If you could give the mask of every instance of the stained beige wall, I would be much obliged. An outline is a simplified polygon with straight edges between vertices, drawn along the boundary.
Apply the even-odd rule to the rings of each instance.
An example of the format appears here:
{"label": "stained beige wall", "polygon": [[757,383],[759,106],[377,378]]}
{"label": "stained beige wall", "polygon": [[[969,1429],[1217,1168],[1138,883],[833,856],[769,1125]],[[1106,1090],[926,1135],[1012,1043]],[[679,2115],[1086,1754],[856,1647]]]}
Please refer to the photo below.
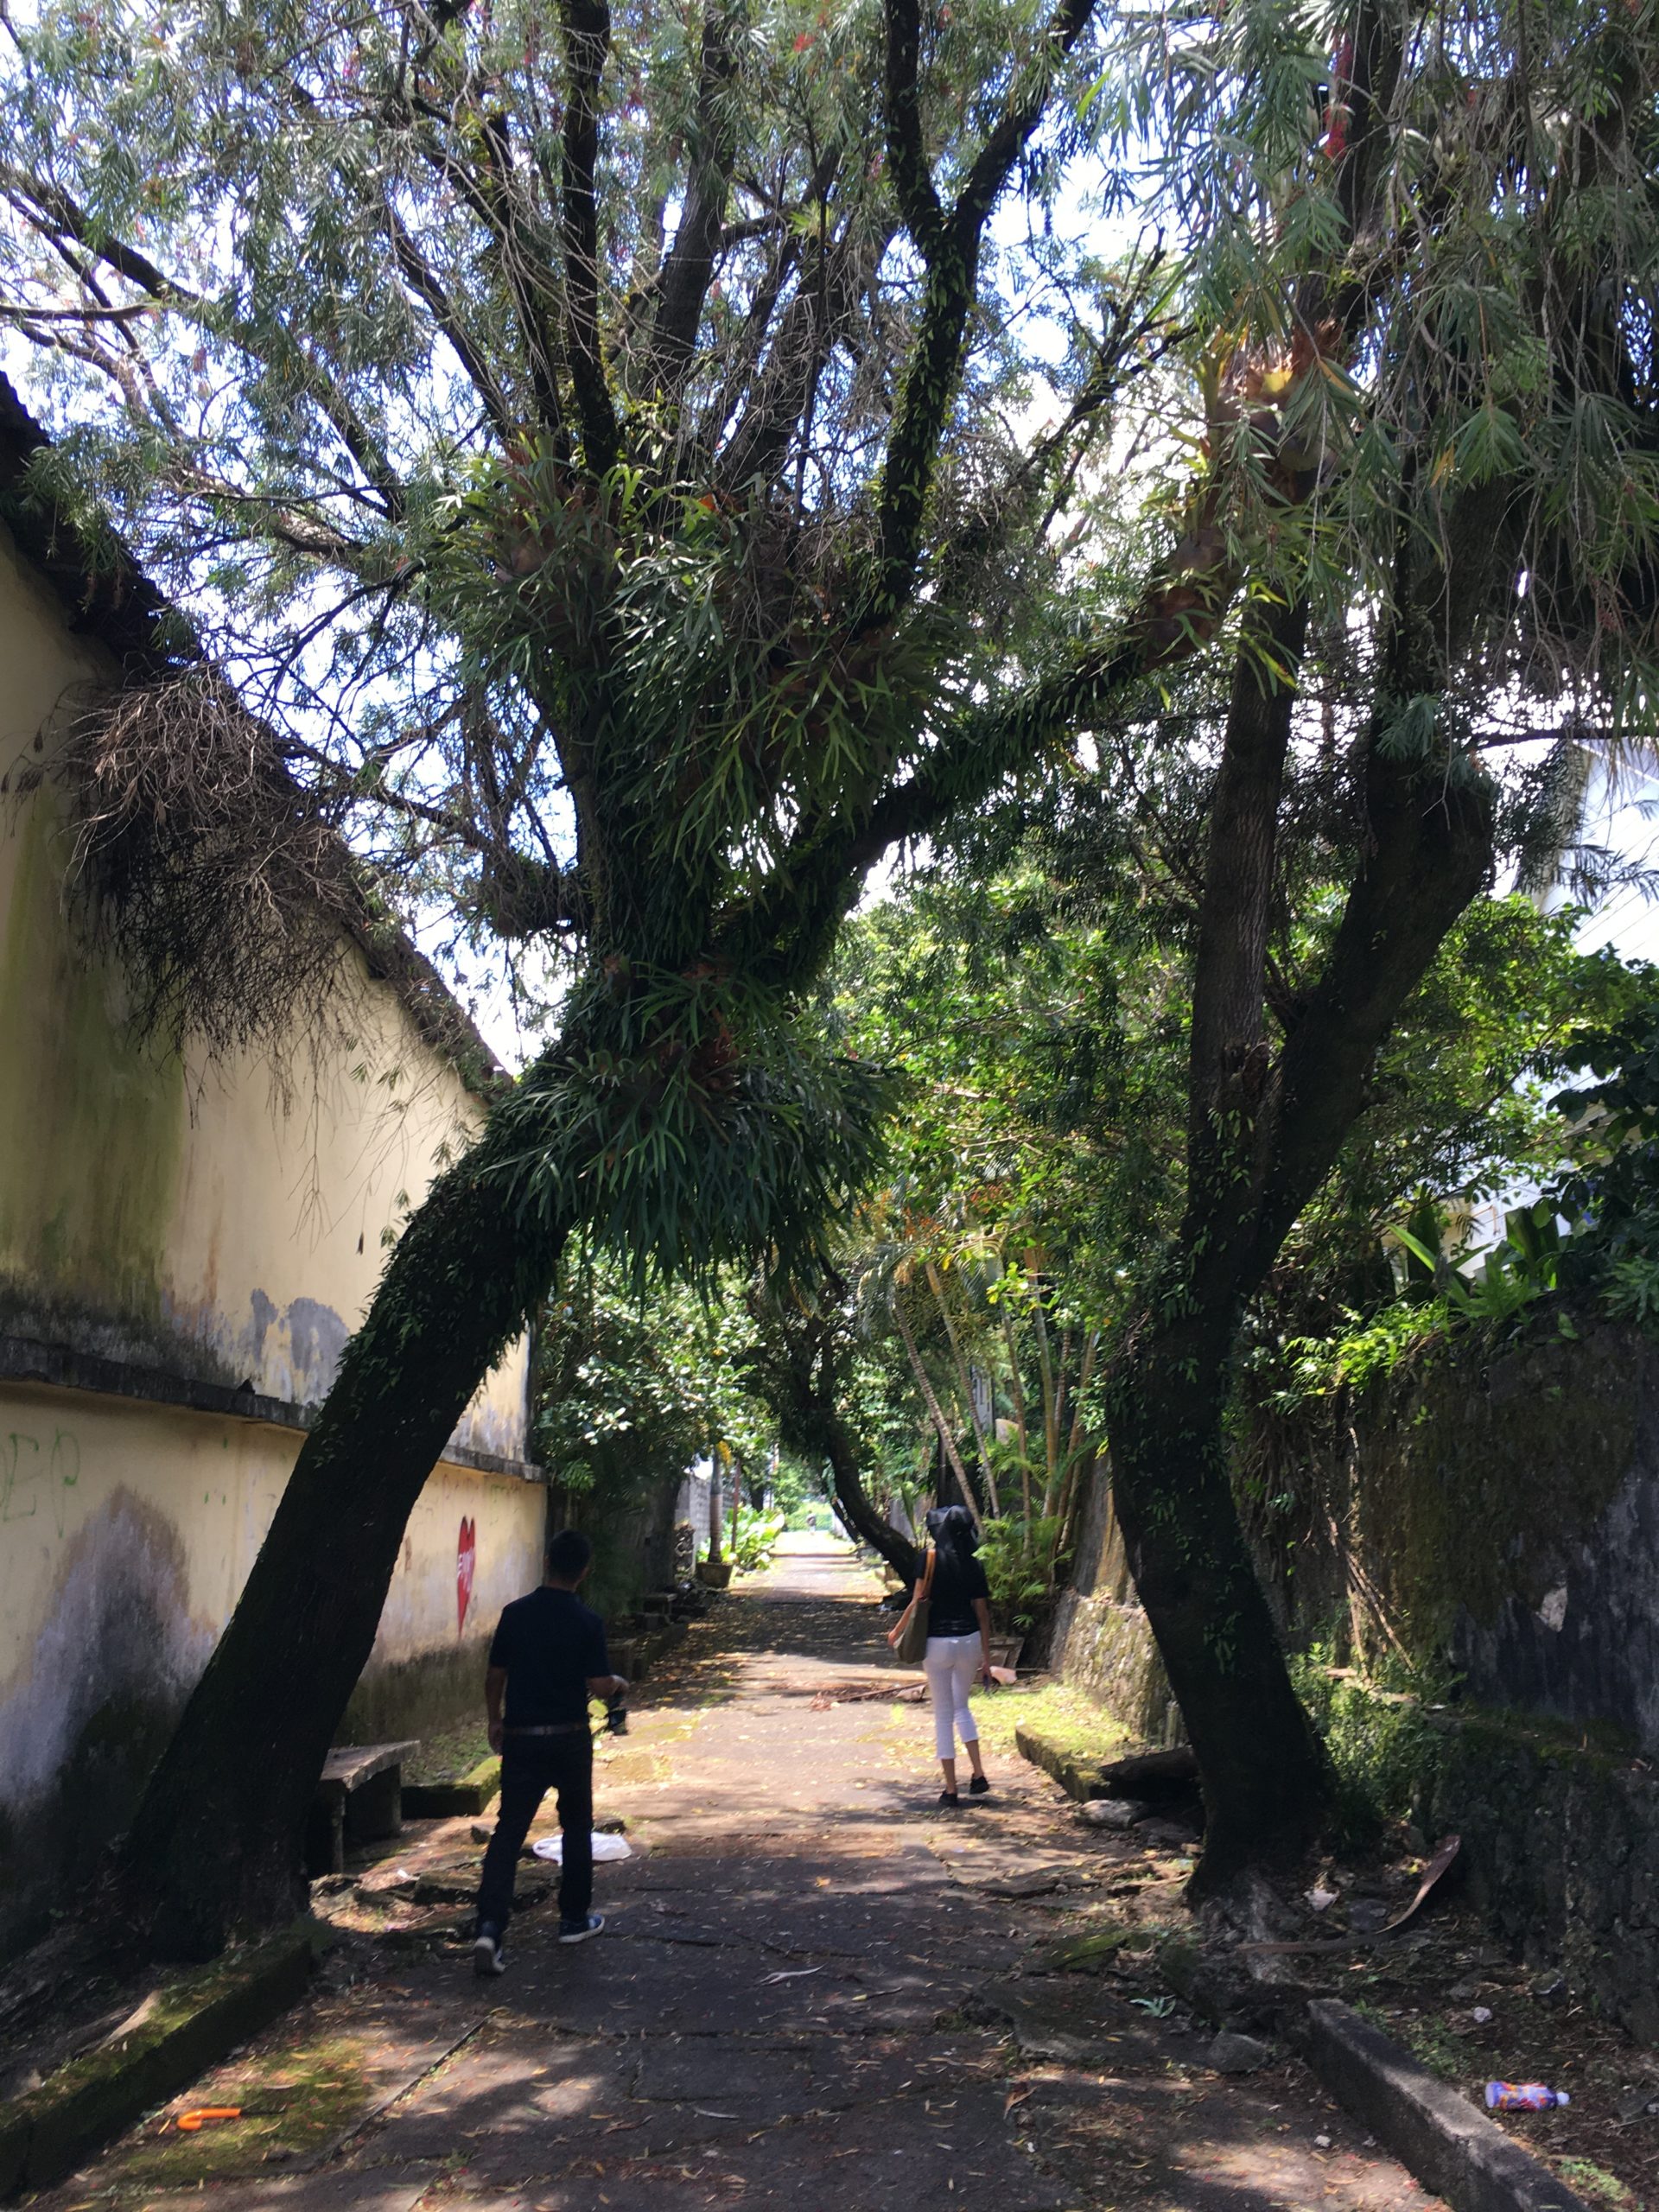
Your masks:
{"label": "stained beige wall", "polygon": [[[0,1949],[57,1873],[123,1826],[149,1764],[229,1617],[295,1461],[300,1432],[98,1395],[7,1384],[0,1399]],[[480,1697],[486,1645],[501,1605],[539,1581],[546,1494],[539,1484],[444,1464],[430,1478],[410,1524],[359,1699],[393,1717],[400,1732],[420,1732],[420,1701],[437,1694],[454,1710]],[[465,1618],[457,1604],[457,1557],[465,1523],[474,1564]]]}
{"label": "stained beige wall", "polygon": [[[122,977],[111,963],[90,958],[65,907],[64,884],[71,846],[50,785],[0,810],[0,1326],[175,1367],[280,1399],[315,1403],[326,1395],[345,1341],[367,1305],[403,1214],[481,1122],[482,1109],[450,1063],[425,1043],[394,990],[370,978],[355,949],[343,946],[336,999],[274,1064],[245,1054],[219,1066],[188,1051],[182,1060],[131,1035]],[[0,532],[0,766],[12,772],[49,761],[53,733],[80,689],[104,672]],[[524,1456],[525,1348],[517,1344],[486,1384],[457,1432],[457,1441],[511,1458]]]}

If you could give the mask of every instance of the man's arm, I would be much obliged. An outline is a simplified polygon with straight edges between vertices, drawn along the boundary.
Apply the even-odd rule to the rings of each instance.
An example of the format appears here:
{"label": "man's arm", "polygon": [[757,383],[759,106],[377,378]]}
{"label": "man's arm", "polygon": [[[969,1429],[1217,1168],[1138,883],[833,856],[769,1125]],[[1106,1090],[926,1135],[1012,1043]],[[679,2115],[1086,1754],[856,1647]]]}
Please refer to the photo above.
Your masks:
{"label": "man's arm", "polygon": [[586,1686],[590,1695],[606,1700],[623,1694],[629,1688],[629,1682],[625,1679],[613,1673],[587,1677]]}
{"label": "man's arm", "polygon": [[491,1750],[499,1755],[503,1747],[503,1727],[502,1713],[504,1695],[508,1676],[505,1668],[492,1666],[487,1669],[485,1685],[487,1713],[487,1737]]}

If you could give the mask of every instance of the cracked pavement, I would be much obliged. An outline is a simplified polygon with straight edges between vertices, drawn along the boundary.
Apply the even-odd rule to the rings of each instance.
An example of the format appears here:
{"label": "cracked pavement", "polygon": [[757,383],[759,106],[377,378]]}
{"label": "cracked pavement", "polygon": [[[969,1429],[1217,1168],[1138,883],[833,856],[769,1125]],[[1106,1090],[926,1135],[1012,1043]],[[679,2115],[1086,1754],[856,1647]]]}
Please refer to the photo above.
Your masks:
{"label": "cracked pavement", "polygon": [[[876,1584],[840,1543],[804,1537],[714,1611],[639,1694],[629,1738],[601,1745],[596,1815],[622,1818],[634,1856],[596,1870],[604,1936],[564,1950],[544,1903],[515,1920],[503,1980],[474,1981],[464,1896],[480,1852],[469,1821],[411,1824],[370,1885],[377,1934],[349,1936],[313,1998],[60,2189],[36,2201],[43,2212],[102,2205],[196,2212],[683,2212],[715,2204],[757,2212],[1433,2212],[1431,2200],[1287,2059],[1241,2080],[1205,2068],[1205,2031],[1131,1976],[1058,1972],[1055,1943],[1127,1916],[1179,1915],[1172,1855],[1080,1827],[1058,1789],[1011,1754],[989,1758],[994,1795],[954,1815],[938,1811],[929,1714],[895,1698],[916,1680],[888,1658]],[[187,2105],[269,2097],[320,2050],[355,2089],[345,2122],[317,2133],[181,2137],[168,2120]],[[547,1895],[547,1872],[526,1866],[520,1894]],[[400,1898],[388,1869],[416,1876]]]}

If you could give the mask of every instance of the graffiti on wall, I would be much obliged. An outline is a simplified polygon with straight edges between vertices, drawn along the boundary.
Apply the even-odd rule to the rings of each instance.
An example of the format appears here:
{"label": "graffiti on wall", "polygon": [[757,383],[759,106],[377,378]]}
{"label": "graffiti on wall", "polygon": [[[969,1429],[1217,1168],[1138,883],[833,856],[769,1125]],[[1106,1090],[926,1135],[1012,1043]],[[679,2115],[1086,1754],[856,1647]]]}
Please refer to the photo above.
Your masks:
{"label": "graffiti on wall", "polygon": [[0,1523],[26,1522],[43,1514],[54,1520],[60,1539],[66,1534],[66,1493],[79,1485],[81,1469],[80,1446],[74,1433],[55,1428],[48,1440],[16,1431],[0,1435]]}
{"label": "graffiti on wall", "polygon": [[460,1528],[456,1567],[458,1632],[463,1630],[474,1587],[476,1557],[475,1520],[463,1516]]}

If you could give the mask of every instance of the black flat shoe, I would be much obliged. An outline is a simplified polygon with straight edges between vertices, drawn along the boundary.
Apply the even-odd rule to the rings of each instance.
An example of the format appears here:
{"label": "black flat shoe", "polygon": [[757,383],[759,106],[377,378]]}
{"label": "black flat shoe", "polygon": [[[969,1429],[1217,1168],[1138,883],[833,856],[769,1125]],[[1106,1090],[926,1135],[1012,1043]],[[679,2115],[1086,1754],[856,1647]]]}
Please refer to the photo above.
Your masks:
{"label": "black flat shoe", "polygon": [[988,1794],[991,1786],[988,1777],[982,1775],[974,1777],[969,1784],[970,1794],[978,1796]]}
{"label": "black flat shoe", "polygon": [[960,1793],[942,1789],[937,1802],[940,1808],[952,1809],[960,1809]]}

